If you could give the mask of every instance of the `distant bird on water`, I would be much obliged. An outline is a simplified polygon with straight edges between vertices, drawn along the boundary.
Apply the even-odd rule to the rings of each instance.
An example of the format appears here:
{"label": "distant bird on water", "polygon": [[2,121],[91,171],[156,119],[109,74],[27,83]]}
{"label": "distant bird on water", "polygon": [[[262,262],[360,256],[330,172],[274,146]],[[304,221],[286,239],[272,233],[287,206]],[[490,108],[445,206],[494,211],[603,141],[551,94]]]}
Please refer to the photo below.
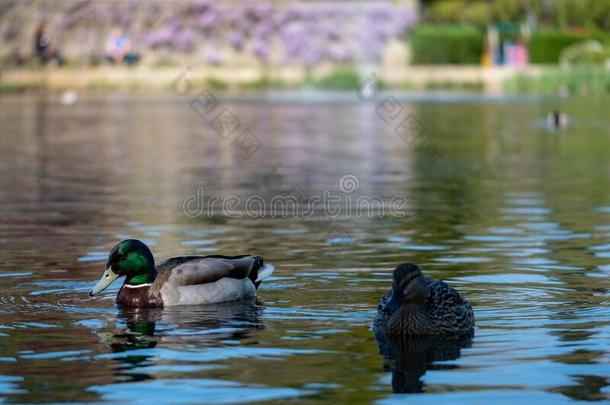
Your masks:
{"label": "distant bird on water", "polygon": [[568,126],[569,119],[566,113],[561,112],[557,110],[552,110],[547,116],[547,125],[551,128],[557,130],[562,129]]}
{"label": "distant bird on water", "polygon": [[77,92],[70,90],[66,90],[68,91],[64,91],[59,94],[59,103],[63,105],[72,105],[79,101],[79,97]]}

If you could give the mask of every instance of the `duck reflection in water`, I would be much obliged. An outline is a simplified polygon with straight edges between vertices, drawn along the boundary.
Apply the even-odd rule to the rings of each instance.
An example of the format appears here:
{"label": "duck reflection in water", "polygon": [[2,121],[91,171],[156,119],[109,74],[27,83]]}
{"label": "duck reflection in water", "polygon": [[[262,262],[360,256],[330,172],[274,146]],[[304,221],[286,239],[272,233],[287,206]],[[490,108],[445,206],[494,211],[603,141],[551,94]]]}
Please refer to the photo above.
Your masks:
{"label": "duck reflection in water", "polygon": [[471,347],[473,337],[472,333],[460,336],[438,337],[391,336],[376,332],[375,338],[384,361],[384,370],[392,372],[392,389],[394,393],[419,393],[425,391],[422,379],[427,370],[437,370],[458,368],[458,366],[454,365],[434,364],[437,362],[454,360],[460,357],[462,348]]}
{"label": "duck reflection in water", "polygon": [[135,369],[145,371],[146,367],[155,365],[155,356],[149,351],[140,349],[151,349],[168,344],[185,344],[209,347],[218,347],[226,345],[226,341],[238,341],[251,337],[252,329],[262,329],[265,325],[258,319],[263,307],[255,302],[240,302],[239,301],[211,305],[167,308],[127,308],[119,310],[118,322],[123,326],[119,332],[112,335],[109,345],[113,353],[134,352],[116,359],[120,362],[118,375],[131,381],[140,381],[154,378],[146,373],[134,373]]}

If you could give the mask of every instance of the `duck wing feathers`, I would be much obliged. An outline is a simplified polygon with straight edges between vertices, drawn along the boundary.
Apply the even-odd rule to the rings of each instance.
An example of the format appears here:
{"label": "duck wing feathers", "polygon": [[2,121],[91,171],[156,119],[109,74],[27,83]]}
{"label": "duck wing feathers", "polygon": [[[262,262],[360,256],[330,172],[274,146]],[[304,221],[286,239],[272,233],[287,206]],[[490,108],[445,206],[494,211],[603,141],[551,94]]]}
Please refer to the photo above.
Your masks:
{"label": "duck wing feathers", "polygon": [[474,326],[474,318],[471,306],[466,300],[462,298],[458,291],[451,287],[445,282],[426,277],[426,283],[428,288],[427,305],[429,315],[441,329],[448,328],[447,332],[454,331],[458,329],[466,331],[470,329]]}
{"label": "duck wing feathers", "polygon": [[268,265],[263,268],[263,259],[256,256],[218,256],[189,256],[172,258],[157,266],[157,276],[151,287],[152,293],[161,297],[164,306],[208,304],[244,299],[256,296],[256,288],[260,282],[259,276],[264,276],[272,270],[272,266]]}
{"label": "duck wing feathers", "polygon": [[225,277],[236,279],[243,279],[248,277],[254,282],[257,277],[259,268],[263,265],[261,257],[254,257],[245,255],[241,256],[226,256],[214,255],[212,256],[186,256],[170,258],[156,267],[158,273],[155,283],[163,284],[168,283],[178,286],[183,286],[213,283]]}

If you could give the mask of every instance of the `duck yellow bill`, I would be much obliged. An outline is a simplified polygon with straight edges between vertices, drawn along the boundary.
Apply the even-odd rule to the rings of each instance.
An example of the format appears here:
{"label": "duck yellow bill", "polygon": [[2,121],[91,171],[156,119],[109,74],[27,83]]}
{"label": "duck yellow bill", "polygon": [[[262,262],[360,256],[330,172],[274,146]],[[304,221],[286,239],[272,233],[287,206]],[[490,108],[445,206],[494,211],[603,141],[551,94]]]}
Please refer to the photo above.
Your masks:
{"label": "duck yellow bill", "polygon": [[119,277],[119,275],[113,272],[110,266],[103,274],[101,278],[98,282],[90,292],[90,297],[102,291],[108,287],[111,283]]}

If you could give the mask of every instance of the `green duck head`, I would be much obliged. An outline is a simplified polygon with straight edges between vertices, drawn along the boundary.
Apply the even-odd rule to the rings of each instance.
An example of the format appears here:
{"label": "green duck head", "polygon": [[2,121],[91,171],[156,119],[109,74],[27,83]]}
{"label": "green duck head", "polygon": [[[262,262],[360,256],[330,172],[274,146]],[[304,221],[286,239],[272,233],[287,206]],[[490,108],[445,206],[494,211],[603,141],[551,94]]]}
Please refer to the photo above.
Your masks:
{"label": "green duck head", "polygon": [[419,305],[425,302],[427,294],[427,286],[422,271],[417,265],[410,263],[403,263],[396,267],[393,274],[393,280],[391,296],[384,306],[384,310],[390,313],[397,311],[403,304],[412,305]]}
{"label": "green duck head", "polygon": [[135,286],[153,282],[156,275],[154,264],[154,259],[149,249],[143,242],[133,239],[128,239],[122,241],[113,247],[109,255],[105,271],[101,278],[91,291],[90,294],[92,296],[102,291],[110,285],[113,281],[122,276],[126,276],[125,284]]}

